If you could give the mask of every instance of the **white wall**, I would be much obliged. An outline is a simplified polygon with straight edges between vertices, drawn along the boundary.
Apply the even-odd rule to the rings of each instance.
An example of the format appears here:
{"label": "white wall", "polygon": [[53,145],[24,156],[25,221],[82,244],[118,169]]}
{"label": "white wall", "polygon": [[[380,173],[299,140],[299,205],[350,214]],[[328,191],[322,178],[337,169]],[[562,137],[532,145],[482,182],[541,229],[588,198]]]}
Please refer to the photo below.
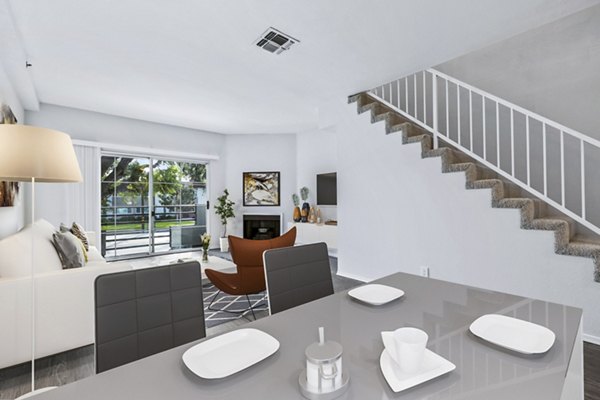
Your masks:
{"label": "white wall", "polygon": [[[226,162],[226,175],[225,184],[214,195],[219,196],[226,187],[229,191],[231,200],[235,202],[235,210],[236,218],[229,223],[228,233],[239,236],[243,234],[243,222],[242,217],[243,213],[283,214],[284,222],[292,217],[293,207],[291,195],[296,189],[296,135],[244,135],[226,135],[226,151],[223,158]],[[281,206],[277,207],[242,207],[242,172],[259,172],[261,171],[279,171],[281,180],[280,184]],[[282,226],[285,230],[285,222]]]}
{"label": "white wall", "polygon": [[[14,207],[0,207],[0,239],[1,239],[17,231],[23,227],[24,221],[24,213],[23,192],[21,192]],[[0,104],[3,103],[9,105],[20,123],[24,123],[24,111],[20,101],[14,90],[12,85],[0,61]]]}
{"label": "white wall", "polygon": [[600,104],[600,73],[600,4],[564,18],[437,66],[441,71],[459,79],[579,131],[600,140],[600,115],[598,111]]}
{"label": "white wall", "polygon": [[[600,139],[600,96],[600,5],[598,5],[496,44],[444,63],[436,68],[450,75],[594,138]],[[566,190],[566,207],[581,216],[581,182],[579,169],[580,155],[579,143],[567,136],[564,156],[567,167]],[[596,225],[600,225],[600,209],[596,200],[600,195],[600,183],[591,172],[600,169],[600,150],[587,146],[586,155],[586,189],[587,219]],[[560,204],[561,198],[560,155],[558,151],[559,141],[558,131],[549,130],[548,141],[548,196]],[[531,181],[538,191],[543,191],[543,153],[541,149],[542,134],[541,125],[532,123],[532,147],[529,155],[533,163]],[[526,153],[517,151],[516,162],[516,175],[526,181]],[[525,140],[525,119],[515,117],[515,143],[523,144]],[[501,122],[501,133],[508,135],[508,113]],[[487,121],[495,123],[495,109],[488,106]],[[503,157],[505,165],[510,165],[510,155],[508,150]],[[462,110],[467,110],[468,100],[464,95]],[[578,233],[590,235],[582,227],[578,227]],[[465,111],[462,119],[464,123],[469,117]],[[496,132],[494,127],[488,127],[488,132]]]}
{"label": "white wall", "polygon": [[[284,214],[284,218],[290,216],[293,209],[291,194],[296,188],[296,135],[224,135],[164,125],[69,108],[43,104],[39,112],[26,112],[27,123],[57,129],[70,134],[74,139],[128,146],[144,147],[149,149],[213,155],[220,156],[220,161],[210,161],[209,173],[211,210],[210,217],[210,229],[213,240],[212,246],[218,246],[218,238],[221,233],[221,226],[218,218],[214,213],[216,198],[222,194],[223,189],[229,188],[232,200],[236,202],[236,219],[230,223],[230,234],[242,235],[242,213],[263,213]],[[281,171],[281,190],[282,202],[280,207],[242,207],[242,173],[248,171]],[[64,200],[64,190],[52,184],[41,184],[36,186],[36,216],[45,218],[57,226],[60,222],[71,222],[73,212],[68,212],[71,208],[60,202]]]}
{"label": "white wall", "polygon": [[600,314],[595,310],[600,292],[600,284],[593,282],[593,263],[591,259],[556,255],[553,250],[554,240],[552,232],[528,231],[519,229],[519,210],[492,209],[489,190],[466,190],[464,173],[442,174],[440,158],[421,160],[419,144],[401,145],[401,135],[385,135],[383,123],[371,125],[369,113],[356,115],[356,104],[350,104],[343,111],[338,129],[338,195],[341,200],[338,206],[339,222],[339,274],[369,280],[400,271],[418,275],[420,266],[429,266],[434,278],[576,306],[584,308],[584,333],[600,339]]}
{"label": "white wall", "polygon": [[[300,196],[299,189],[305,186],[309,188],[309,204],[316,204],[316,174],[335,172],[337,171],[337,147],[336,126],[331,126],[326,128],[304,132],[297,135],[296,140],[297,178],[297,186],[296,193]],[[323,220],[332,219],[337,219],[337,206],[319,206]]]}
{"label": "white wall", "polygon": [[[60,130],[71,135],[73,139],[145,148],[159,152],[167,151],[203,154],[222,156],[225,150],[225,137],[219,134],[159,124],[47,104],[43,104],[38,112],[26,111],[26,120],[28,124],[41,126]],[[70,208],[61,203],[64,199],[64,189],[56,184],[41,184],[36,186],[36,218],[45,218],[56,226],[61,222],[69,223],[76,213],[70,212]],[[225,165],[223,159],[210,162],[209,179],[213,188],[222,186],[225,176]],[[210,227],[213,237],[217,238],[220,226],[216,216],[211,212]],[[217,194],[214,189],[210,193],[211,204],[215,203]],[[216,238],[213,244],[218,245]]]}

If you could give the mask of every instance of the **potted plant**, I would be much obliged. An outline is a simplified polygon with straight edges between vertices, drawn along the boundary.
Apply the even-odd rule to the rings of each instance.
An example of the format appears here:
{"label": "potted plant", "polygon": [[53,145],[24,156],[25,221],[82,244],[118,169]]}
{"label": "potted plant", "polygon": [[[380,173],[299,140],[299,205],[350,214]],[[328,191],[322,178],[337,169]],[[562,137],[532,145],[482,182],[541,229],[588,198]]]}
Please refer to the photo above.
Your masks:
{"label": "potted plant", "polygon": [[293,221],[296,222],[300,222],[301,220],[301,212],[299,207],[300,203],[299,197],[295,192],[293,195],[292,193],[292,198],[295,208],[294,206],[293,215]]}
{"label": "potted plant", "polygon": [[302,187],[300,190],[300,194],[303,201],[303,203],[301,213],[301,221],[303,222],[307,222],[310,209],[310,206],[307,201],[309,193],[309,191],[308,187]]}
{"label": "potted plant", "polygon": [[233,207],[235,203],[229,199],[229,194],[227,189],[225,189],[222,195],[217,198],[217,204],[215,208],[215,212],[220,218],[221,222],[223,226],[223,233],[220,239],[220,248],[221,252],[228,252],[227,226],[227,222],[229,218],[235,218]]}

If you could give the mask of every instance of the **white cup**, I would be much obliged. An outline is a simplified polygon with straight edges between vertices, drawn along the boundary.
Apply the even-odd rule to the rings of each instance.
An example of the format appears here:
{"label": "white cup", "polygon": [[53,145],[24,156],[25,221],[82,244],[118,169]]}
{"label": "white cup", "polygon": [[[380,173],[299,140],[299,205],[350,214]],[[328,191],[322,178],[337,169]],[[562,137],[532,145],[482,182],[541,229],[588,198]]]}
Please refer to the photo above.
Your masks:
{"label": "white cup", "polygon": [[397,358],[401,371],[408,373],[413,373],[418,371],[421,366],[428,338],[427,333],[420,329],[409,327],[401,328],[394,331],[393,335],[396,347]]}

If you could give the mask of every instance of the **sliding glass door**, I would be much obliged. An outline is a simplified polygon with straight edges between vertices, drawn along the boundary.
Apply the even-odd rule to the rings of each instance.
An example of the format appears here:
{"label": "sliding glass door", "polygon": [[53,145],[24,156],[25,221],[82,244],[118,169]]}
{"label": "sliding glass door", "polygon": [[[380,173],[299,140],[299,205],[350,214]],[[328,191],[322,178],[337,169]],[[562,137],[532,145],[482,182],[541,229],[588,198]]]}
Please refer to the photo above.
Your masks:
{"label": "sliding glass door", "polygon": [[201,234],[207,231],[206,221],[207,189],[207,166],[201,163],[183,162],[145,157],[114,155],[105,154],[101,160],[101,194],[102,254],[106,257],[130,257],[169,252],[199,247]]}

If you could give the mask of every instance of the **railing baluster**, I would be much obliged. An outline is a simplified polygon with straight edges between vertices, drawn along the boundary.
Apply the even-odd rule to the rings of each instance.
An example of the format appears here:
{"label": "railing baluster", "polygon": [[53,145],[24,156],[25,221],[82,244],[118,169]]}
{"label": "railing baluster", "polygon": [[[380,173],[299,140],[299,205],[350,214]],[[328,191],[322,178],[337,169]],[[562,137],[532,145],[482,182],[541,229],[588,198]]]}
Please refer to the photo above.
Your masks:
{"label": "railing baluster", "polygon": [[547,130],[546,125],[547,124],[543,123],[543,166],[544,188],[544,194],[546,197],[548,193],[547,188],[547,134]]}
{"label": "railing baluster", "polygon": [[515,160],[514,139],[514,110],[512,107],[510,110],[510,123],[511,145],[511,174],[514,178],[515,174]]}
{"label": "railing baluster", "polygon": [[499,132],[500,127],[499,120],[500,120],[499,107],[499,102],[496,102],[496,148],[497,164],[498,168],[501,168],[500,157],[500,130]]}
{"label": "railing baluster", "polygon": [[487,140],[486,135],[487,137],[486,122],[486,113],[485,100],[485,96],[482,95],[482,118],[483,146],[483,157],[487,162]]}
{"label": "railing baluster", "polygon": [[405,92],[405,112],[410,115],[409,111],[408,102],[408,77],[406,77],[404,78],[405,88],[404,86]]}
{"label": "railing baluster", "polygon": [[401,105],[400,84],[400,80],[396,80],[397,90],[397,97],[398,109],[402,109]]}
{"label": "railing baluster", "polygon": [[446,137],[450,137],[449,118],[449,97],[448,80],[445,79],[445,96],[446,114],[445,129]]}
{"label": "railing baluster", "polygon": [[564,131],[560,130],[560,151],[561,173],[561,205],[566,208],[565,197],[565,192],[566,194],[565,185],[565,171],[564,148]]}
{"label": "railing baluster", "polygon": [[427,115],[426,86],[426,71],[423,71],[423,121],[427,126]]}
{"label": "railing baluster", "polygon": [[432,92],[433,104],[432,102],[433,110],[433,148],[438,148],[438,132],[439,134],[438,127],[439,129],[438,122],[438,109],[437,86],[437,75],[432,73]]}
{"label": "railing baluster", "polygon": [[583,219],[586,219],[586,198],[585,175],[585,142],[582,140],[580,140],[580,148],[581,156],[580,154],[581,168],[581,201],[582,211],[581,215]]}
{"label": "railing baluster", "polygon": [[456,84],[457,95],[456,93],[457,101],[457,127],[458,141],[459,145],[462,145],[461,134],[461,122],[460,101],[460,86]]}
{"label": "railing baluster", "polygon": [[473,122],[472,101],[472,92],[473,91],[469,90],[469,140],[470,142],[469,147],[471,151],[474,151],[473,138]]}
{"label": "railing baluster", "polygon": [[527,165],[526,163],[527,171],[527,185],[530,185],[531,180],[531,176],[530,155],[530,120],[529,116],[526,116],[526,155]]}
{"label": "railing baluster", "polygon": [[414,102],[414,115],[417,120],[419,120],[418,115],[418,104],[417,85],[417,74],[416,72],[413,76],[413,82]]}

